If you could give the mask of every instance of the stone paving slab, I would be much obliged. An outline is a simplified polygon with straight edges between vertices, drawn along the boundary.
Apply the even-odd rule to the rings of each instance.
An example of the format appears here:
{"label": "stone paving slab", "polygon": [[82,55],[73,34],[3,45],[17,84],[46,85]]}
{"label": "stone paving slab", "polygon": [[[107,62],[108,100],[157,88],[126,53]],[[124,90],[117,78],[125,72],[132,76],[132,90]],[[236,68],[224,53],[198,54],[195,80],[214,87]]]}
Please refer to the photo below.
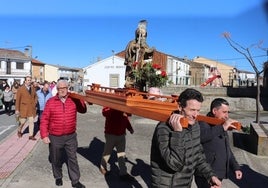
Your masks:
{"label": "stone paving slab", "polygon": [[[150,151],[151,141],[156,121],[135,116],[131,117],[131,122],[135,132],[133,135],[127,133],[127,142],[126,153],[128,158],[127,167],[129,173],[134,176],[135,182],[124,182],[120,181],[118,174],[117,162],[114,153],[110,161],[112,172],[109,176],[105,176],[101,175],[98,168],[105,141],[103,132],[104,128],[104,119],[101,114],[101,107],[89,106],[87,114],[78,114],[78,127],[77,131],[78,137],[78,147],[77,154],[81,175],[81,181],[86,187],[99,188],[130,188],[134,187],[138,188],[145,187],[149,187],[150,183]],[[52,174],[51,165],[48,161],[48,146],[39,140],[20,165],[6,178],[0,179],[0,188],[23,188],[27,187],[36,188],[56,188]],[[235,188],[239,187],[246,188],[268,187],[268,157],[264,156],[258,156],[250,153],[245,150],[233,145],[233,136],[235,133],[240,134],[240,132],[230,132],[230,141],[232,148],[234,154],[241,165],[244,173],[244,178],[240,181],[236,181],[231,175],[231,178],[223,181],[223,188]],[[241,113],[236,116],[243,122],[248,123],[254,121],[254,115]],[[71,184],[67,172],[65,164],[63,167],[63,188],[70,188]],[[196,188],[194,182],[191,188]],[[265,121],[268,120],[267,116]]]}
{"label": "stone paving slab", "polygon": [[[30,140],[28,138],[28,133],[24,134],[22,138],[18,138],[16,131],[12,135],[3,141],[0,146],[0,154],[1,158],[0,163],[0,179],[6,178],[24,161],[32,150],[40,137],[39,132],[35,136],[37,140],[36,141]],[[27,125],[25,125],[26,129]]]}

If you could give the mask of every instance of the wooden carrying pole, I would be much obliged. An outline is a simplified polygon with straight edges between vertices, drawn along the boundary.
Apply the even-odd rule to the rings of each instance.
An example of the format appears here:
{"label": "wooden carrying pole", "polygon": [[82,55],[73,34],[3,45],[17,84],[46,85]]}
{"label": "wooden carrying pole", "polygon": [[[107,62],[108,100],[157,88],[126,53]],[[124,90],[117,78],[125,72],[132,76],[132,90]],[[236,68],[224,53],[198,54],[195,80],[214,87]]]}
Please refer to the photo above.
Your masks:
{"label": "wooden carrying pole", "polygon": [[[106,87],[102,87],[98,84],[93,84],[85,91],[86,95],[83,95],[75,93],[70,93],[70,97],[81,99],[90,103],[108,107],[128,113],[155,120],[160,121],[167,121],[172,112],[178,109],[178,105],[177,102],[178,96],[172,95],[173,96],[156,95],[143,92],[139,92],[135,90],[131,89],[118,89]],[[206,122],[213,125],[223,125],[224,121],[217,118],[210,117],[202,115],[198,115],[197,120]],[[188,128],[188,121],[184,119],[181,122],[184,128]],[[235,125],[237,130],[240,130],[241,124],[237,123],[239,124]]]}

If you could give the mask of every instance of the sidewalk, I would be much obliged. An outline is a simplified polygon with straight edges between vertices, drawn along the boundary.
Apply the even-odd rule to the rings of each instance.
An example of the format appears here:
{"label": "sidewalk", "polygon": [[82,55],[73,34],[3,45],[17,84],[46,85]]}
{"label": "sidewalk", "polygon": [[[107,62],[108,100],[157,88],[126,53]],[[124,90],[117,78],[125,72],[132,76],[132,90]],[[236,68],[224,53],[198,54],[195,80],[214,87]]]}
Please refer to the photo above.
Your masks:
{"label": "sidewalk", "polygon": [[[99,171],[99,164],[104,144],[104,119],[101,114],[101,107],[93,105],[88,107],[88,112],[85,114],[78,114],[78,131],[77,129],[79,147],[77,153],[81,176],[81,182],[87,186],[85,187],[102,188],[108,187],[112,188],[149,187],[150,181],[150,151],[151,141],[156,121],[143,118],[136,116],[131,117],[131,122],[135,131],[133,135],[127,133],[127,145],[126,152],[128,159],[127,165],[129,173],[135,177],[136,181],[132,182],[123,182],[119,179],[116,159],[114,154],[110,160],[112,172],[109,176],[104,177]],[[48,146],[43,143],[40,139],[37,141],[29,141],[27,135],[20,139],[17,138],[16,132],[14,132],[0,145],[1,151],[1,163],[7,164],[5,168],[7,172],[0,180],[0,187],[5,188],[23,188],[27,187],[36,188],[56,188],[53,177],[50,163],[48,161]],[[234,181],[232,177],[230,180],[224,180],[223,187],[230,188],[234,188],[241,187],[245,188],[256,187],[268,187],[268,157],[262,156],[257,156],[239,148],[233,147],[233,151],[238,161],[242,166],[244,174],[243,180],[239,182]],[[63,168],[63,184],[62,188],[71,188],[71,183],[67,174],[66,165]],[[253,121],[252,116],[247,114],[238,114],[242,121],[247,122]],[[19,165],[14,169],[8,166],[16,166],[15,163]],[[9,159],[3,158],[3,156],[9,156]],[[232,146],[233,141],[232,138],[230,141]],[[22,156],[17,158],[17,154]],[[195,187],[194,182],[192,187]]]}
{"label": "sidewalk", "polygon": [[[28,139],[28,127],[27,122],[22,131],[23,131],[23,136],[22,138],[18,138],[17,133],[17,127],[15,118],[15,114],[9,116],[5,114],[1,110],[1,128],[4,127],[3,134],[1,132],[0,149],[0,154],[1,158],[0,163],[0,179],[3,179],[9,177],[12,173],[27,157],[34,147],[36,145],[37,141],[33,141]],[[35,136],[37,140],[40,138],[39,131]],[[5,135],[8,134],[10,135]]]}
{"label": "sidewalk", "polygon": [[[0,163],[0,179],[6,178],[19,166],[32,150],[36,144],[37,142],[38,141],[33,141],[28,139],[28,134],[24,134],[22,138],[18,138],[18,137],[15,131],[8,139],[1,143],[0,148],[0,154],[1,158]],[[37,140],[40,138],[39,133],[36,136]]]}

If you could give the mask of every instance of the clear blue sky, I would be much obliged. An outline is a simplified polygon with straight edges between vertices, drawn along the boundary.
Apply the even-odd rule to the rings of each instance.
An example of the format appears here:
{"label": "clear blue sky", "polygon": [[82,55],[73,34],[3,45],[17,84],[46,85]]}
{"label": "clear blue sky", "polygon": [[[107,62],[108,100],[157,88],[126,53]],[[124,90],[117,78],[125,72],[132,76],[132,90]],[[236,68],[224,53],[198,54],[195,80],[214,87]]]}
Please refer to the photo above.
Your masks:
{"label": "clear blue sky", "polygon": [[148,23],[147,28],[148,34],[147,41],[148,45],[162,52],[179,57],[187,57],[191,59],[197,56],[201,56],[235,66],[239,69],[252,71],[251,65],[244,57],[233,49],[222,36],[222,32],[229,32],[234,40],[246,48],[263,40],[262,47],[267,51],[252,47],[251,52],[257,66],[260,71],[263,63],[268,60],[267,54],[268,42],[268,13],[263,7],[264,0],[204,0],[200,1],[194,0],[138,0],[134,1],[118,0],[16,0],[1,0],[0,23],[1,23],[0,48],[11,48],[23,51],[23,46],[32,45],[33,56],[44,63],[83,68],[94,62],[99,58],[103,59],[112,55],[112,51],[119,52],[125,49],[128,42],[134,38],[134,33],[138,23],[141,19],[146,19]]}

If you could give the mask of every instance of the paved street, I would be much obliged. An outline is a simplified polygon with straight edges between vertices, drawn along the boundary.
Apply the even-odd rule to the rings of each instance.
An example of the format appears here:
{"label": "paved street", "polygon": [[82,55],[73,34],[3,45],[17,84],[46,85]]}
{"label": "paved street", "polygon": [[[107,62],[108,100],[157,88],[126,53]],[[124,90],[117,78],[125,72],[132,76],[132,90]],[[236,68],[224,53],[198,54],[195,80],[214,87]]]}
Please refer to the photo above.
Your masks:
{"label": "paved street", "polygon": [[17,126],[16,122],[15,117],[14,115],[10,116],[9,116],[5,114],[3,109],[1,109],[0,112],[0,142],[6,137],[10,135],[10,133],[14,131],[15,130]]}
{"label": "paved street", "polygon": [[[104,144],[104,119],[101,114],[101,107],[96,105],[89,106],[87,114],[78,114],[78,139],[79,143],[78,154],[78,158],[81,174],[81,182],[87,186],[85,187],[102,188],[108,187],[112,188],[149,187],[150,181],[150,162],[149,158],[150,154],[151,139],[156,123],[156,121],[134,116],[131,119],[132,124],[135,131],[133,135],[127,133],[127,147],[126,151],[128,159],[127,165],[129,173],[135,177],[136,181],[132,182],[121,182],[117,174],[118,170],[115,155],[112,156],[111,163],[112,173],[106,177],[100,174],[98,168]],[[0,187],[5,188],[23,188],[27,187],[36,188],[51,188],[55,187],[51,166],[48,161],[48,146],[42,143],[40,139],[37,141],[25,142],[25,148],[29,149],[31,144],[33,145],[32,150],[29,151],[27,156],[8,177],[0,178]],[[244,177],[242,181],[238,182],[230,180],[224,180],[223,187],[229,188],[244,187],[242,188],[261,187],[268,187],[268,157],[264,156],[257,156],[237,147],[232,147],[233,151],[244,172]],[[255,113],[232,113],[231,116],[237,118],[245,125],[249,125],[251,121],[255,120]],[[15,124],[15,117],[2,114],[0,117],[0,124],[5,126]],[[16,134],[15,128],[10,128],[2,134],[9,134],[1,140],[1,143],[10,143],[11,138]],[[72,186],[67,175],[66,166],[64,166],[63,188],[68,188]],[[261,120],[268,122],[268,113],[266,112],[261,115]],[[17,145],[24,140],[16,139],[12,147],[19,149]],[[8,157],[2,154],[1,161],[4,159],[3,156]],[[23,136],[27,139],[27,133]],[[233,143],[232,138],[229,142]],[[231,139],[233,134],[230,133]],[[234,134],[240,134],[236,132]],[[196,186],[193,184],[193,188]]]}

